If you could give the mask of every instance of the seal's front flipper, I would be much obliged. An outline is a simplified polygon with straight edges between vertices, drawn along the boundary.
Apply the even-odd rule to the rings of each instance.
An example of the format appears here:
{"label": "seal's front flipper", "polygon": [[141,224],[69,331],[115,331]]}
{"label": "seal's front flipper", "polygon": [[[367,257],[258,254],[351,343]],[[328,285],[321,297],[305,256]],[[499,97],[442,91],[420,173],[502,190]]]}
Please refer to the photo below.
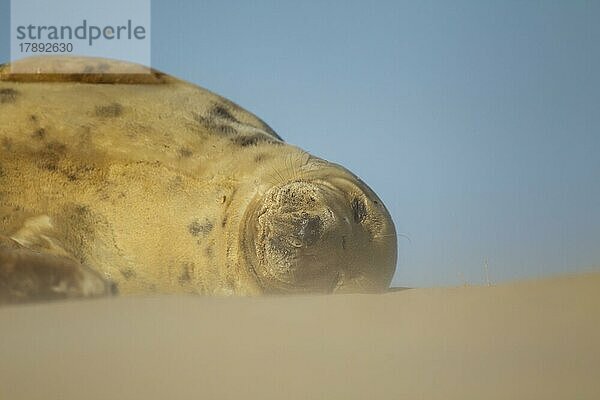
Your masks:
{"label": "seal's front flipper", "polygon": [[35,302],[64,299],[106,296],[116,294],[116,285],[102,278],[98,273],[74,260],[63,256],[34,251],[22,246],[12,239],[0,236],[0,304]]}

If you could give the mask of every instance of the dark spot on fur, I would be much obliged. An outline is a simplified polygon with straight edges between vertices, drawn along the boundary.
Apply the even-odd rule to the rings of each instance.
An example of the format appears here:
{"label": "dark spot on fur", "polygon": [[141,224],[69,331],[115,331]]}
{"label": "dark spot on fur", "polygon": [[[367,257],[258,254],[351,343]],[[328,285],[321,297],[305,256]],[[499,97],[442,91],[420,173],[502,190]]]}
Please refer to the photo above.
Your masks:
{"label": "dark spot on fur", "polygon": [[192,221],[188,226],[188,230],[192,236],[197,237],[201,235],[203,236],[211,232],[213,228],[213,223],[207,219],[205,219],[202,223],[196,220]]}
{"label": "dark spot on fur", "polygon": [[344,236],[342,236],[342,241],[341,243],[342,249],[346,249],[346,237]]}
{"label": "dark spot on fur", "polygon": [[115,102],[107,105],[96,106],[95,112],[96,116],[101,117],[111,117],[113,118],[122,115],[123,111],[123,106],[120,104]]}
{"label": "dark spot on fur", "polygon": [[232,122],[239,122],[230,112],[229,110],[222,105],[218,104],[217,104],[213,106],[213,107],[209,112],[210,117],[226,120]]}
{"label": "dark spot on fur", "polygon": [[99,171],[93,166],[89,165],[66,164],[61,166],[58,170],[61,174],[65,176],[68,180],[72,182],[85,178],[94,173]]}
{"label": "dark spot on fur", "polygon": [[367,215],[367,212],[366,207],[364,203],[361,199],[357,198],[354,198],[351,203],[351,209],[352,207],[354,221],[355,223],[359,223],[363,222]]}
{"label": "dark spot on fur", "polygon": [[136,273],[134,269],[130,267],[126,267],[119,270],[123,277],[128,280],[136,276]]}
{"label": "dark spot on fur", "polygon": [[210,259],[211,257],[212,259],[213,253],[213,248],[209,246],[205,248],[205,253],[206,257]]}
{"label": "dark spot on fur", "polygon": [[32,133],[31,137],[34,139],[39,140],[43,140],[46,136],[46,130],[43,128],[39,128]]}
{"label": "dark spot on fur", "polygon": [[193,154],[193,153],[189,148],[183,147],[178,150],[178,152],[179,156],[183,158],[188,158],[192,156]]}
{"label": "dark spot on fur", "polygon": [[19,92],[11,88],[3,88],[1,89],[0,90],[0,104],[8,103],[12,103],[15,102],[19,94]]}
{"label": "dark spot on fur", "polygon": [[35,122],[39,121],[38,120],[38,117],[37,116],[32,114],[29,118],[30,118],[30,121]]}
{"label": "dark spot on fur", "polygon": [[[234,135],[238,133],[233,124],[239,124],[239,121],[224,104],[214,104],[210,110],[204,116],[198,113],[194,113],[194,119],[201,125],[207,129],[226,135]],[[232,107],[236,109],[240,107]]]}
{"label": "dark spot on fur", "polygon": [[[205,130],[229,136],[237,135],[248,130],[252,132],[260,131],[264,131],[267,138],[274,139],[273,143],[277,143],[277,139],[282,140],[270,127],[260,120],[258,124],[242,122],[236,117],[232,111],[240,112],[244,112],[241,108],[234,103],[224,99],[218,103],[213,103],[211,108],[206,113],[192,113],[194,120]],[[255,136],[240,140],[239,145],[244,146],[248,146],[264,141],[260,138],[260,134]]]}
{"label": "dark spot on fur", "polygon": [[178,279],[178,281],[180,285],[184,285],[190,282],[191,281],[194,274],[195,265],[192,263],[185,263],[180,266],[180,273]]}
{"label": "dark spot on fur", "polygon": [[201,115],[197,113],[193,113],[193,117],[195,121],[205,129],[207,130],[216,132],[220,134],[227,135],[233,135],[237,133],[236,129],[230,125],[228,121],[222,122],[214,118],[210,115],[207,117]]}
{"label": "dark spot on fur", "polygon": [[237,136],[231,139],[232,143],[242,147],[246,147],[253,146],[260,144],[282,145],[282,143],[274,140],[264,135],[254,135],[250,136]]}
{"label": "dark spot on fur", "polygon": [[259,135],[256,135],[252,136],[240,136],[230,139],[233,143],[242,147],[246,147],[255,145],[260,141],[264,140]]}
{"label": "dark spot on fur", "polygon": [[228,218],[227,216],[224,216],[221,223],[221,226],[224,227],[226,226]]}
{"label": "dark spot on fur", "polygon": [[66,146],[60,142],[54,141],[47,144],[39,153],[38,164],[41,168],[52,171],[57,170],[60,159],[63,157],[66,151]]}

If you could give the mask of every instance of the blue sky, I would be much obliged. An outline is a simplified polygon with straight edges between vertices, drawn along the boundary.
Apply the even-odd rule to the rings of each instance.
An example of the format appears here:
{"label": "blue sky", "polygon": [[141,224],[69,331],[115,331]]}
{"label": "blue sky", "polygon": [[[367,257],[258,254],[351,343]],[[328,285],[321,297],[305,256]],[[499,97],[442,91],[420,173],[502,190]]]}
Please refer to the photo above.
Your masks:
{"label": "blue sky", "polygon": [[[365,180],[382,198],[394,216],[398,231],[411,239],[399,238],[399,262],[394,284],[408,286],[450,285],[483,282],[486,261],[492,282],[599,269],[600,265],[600,17],[600,2],[588,1],[422,1],[416,2],[288,1],[152,1],[152,66],[196,83],[229,98],[263,118],[287,141],[300,146],[314,154],[345,165]],[[9,60],[8,1],[0,0],[0,61]]]}

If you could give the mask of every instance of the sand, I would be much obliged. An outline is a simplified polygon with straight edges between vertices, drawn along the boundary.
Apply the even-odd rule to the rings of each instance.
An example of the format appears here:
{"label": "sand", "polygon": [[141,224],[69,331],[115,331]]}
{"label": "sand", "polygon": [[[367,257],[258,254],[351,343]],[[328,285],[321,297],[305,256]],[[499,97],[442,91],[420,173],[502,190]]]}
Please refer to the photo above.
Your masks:
{"label": "sand", "polygon": [[600,273],[581,275],[484,287],[413,289],[378,295],[303,296],[268,298],[210,298],[186,297],[120,298],[0,308],[0,399],[331,399],[600,399]]}

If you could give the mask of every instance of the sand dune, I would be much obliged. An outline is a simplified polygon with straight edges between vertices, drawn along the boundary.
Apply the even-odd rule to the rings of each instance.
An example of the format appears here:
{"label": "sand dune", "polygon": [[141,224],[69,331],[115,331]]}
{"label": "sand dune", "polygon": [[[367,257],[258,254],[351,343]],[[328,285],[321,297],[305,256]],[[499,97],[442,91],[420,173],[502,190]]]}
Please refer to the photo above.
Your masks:
{"label": "sand dune", "polygon": [[600,399],[600,273],[494,286],[404,290],[381,295],[352,295],[241,299],[182,297],[123,298],[0,308],[0,399],[227,399]]}

